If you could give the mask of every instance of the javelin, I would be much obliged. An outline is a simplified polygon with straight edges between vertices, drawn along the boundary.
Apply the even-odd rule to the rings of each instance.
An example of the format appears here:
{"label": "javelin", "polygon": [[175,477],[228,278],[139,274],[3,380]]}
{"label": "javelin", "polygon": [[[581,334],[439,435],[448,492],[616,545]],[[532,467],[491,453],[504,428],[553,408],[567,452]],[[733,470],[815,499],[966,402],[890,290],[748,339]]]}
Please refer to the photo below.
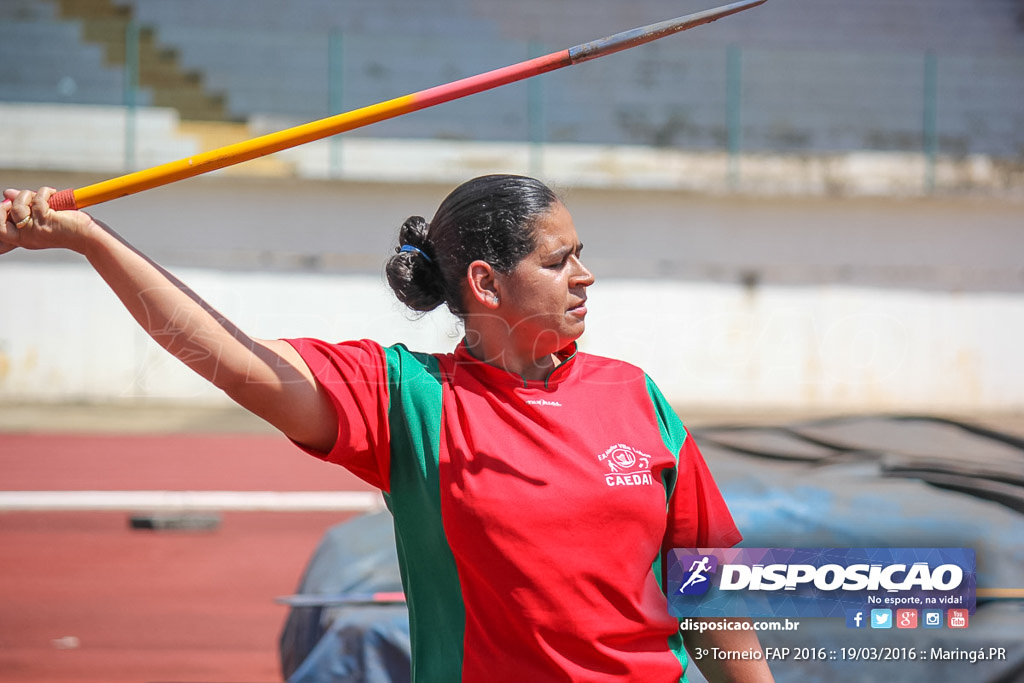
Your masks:
{"label": "javelin", "polygon": [[320,139],[464,97],[514,82],[624,50],[725,17],[764,3],[767,0],[743,0],[738,2],[619,33],[567,49],[358,109],[248,140],[81,188],[61,190],[50,198],[50,206],[57,210],[80,209],[219,169]]}
{"label": "javelin", "polygon": [[348,593],[332,595],[308,594],[289,595],[275,598],[275,602],[293,607],[316,607],[346,605],[364,605],[401,604],[406,603],[406,595],[401,591],[395,592],[357,593]]}

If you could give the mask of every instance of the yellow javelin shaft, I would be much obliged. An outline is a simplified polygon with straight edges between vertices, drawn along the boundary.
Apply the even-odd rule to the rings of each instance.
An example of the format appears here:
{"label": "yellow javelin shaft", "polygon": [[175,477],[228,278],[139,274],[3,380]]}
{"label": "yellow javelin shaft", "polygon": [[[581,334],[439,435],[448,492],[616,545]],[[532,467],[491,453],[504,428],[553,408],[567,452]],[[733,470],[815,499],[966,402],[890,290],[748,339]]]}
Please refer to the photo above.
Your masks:
{"label": "yellow javelin shaft", "polygon": [[[367,125],[411,111],[412,94],[310,123],[229,145],[190,157],[167,163],[74,190],[65,190],[54,195],[49,204],[56,209],[83,208],[246,161],[331,135]],[[65,207],[69,193],[72,204]]]}

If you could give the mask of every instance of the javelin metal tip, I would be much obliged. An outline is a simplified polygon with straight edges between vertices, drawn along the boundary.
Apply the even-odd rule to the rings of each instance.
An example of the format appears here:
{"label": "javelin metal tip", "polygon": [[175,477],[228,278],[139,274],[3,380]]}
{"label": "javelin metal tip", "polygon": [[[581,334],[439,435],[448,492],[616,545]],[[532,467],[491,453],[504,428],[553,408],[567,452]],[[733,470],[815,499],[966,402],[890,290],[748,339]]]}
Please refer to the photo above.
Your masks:
{"label": "javelin metal tip", "polygon": [[578,45],[569,49],[571,63],[576,64],[644,44],[672,34],[684,31],[754,7],[765,3],[768,0],[741,0],[741,1],[618,33],[601,39]]}

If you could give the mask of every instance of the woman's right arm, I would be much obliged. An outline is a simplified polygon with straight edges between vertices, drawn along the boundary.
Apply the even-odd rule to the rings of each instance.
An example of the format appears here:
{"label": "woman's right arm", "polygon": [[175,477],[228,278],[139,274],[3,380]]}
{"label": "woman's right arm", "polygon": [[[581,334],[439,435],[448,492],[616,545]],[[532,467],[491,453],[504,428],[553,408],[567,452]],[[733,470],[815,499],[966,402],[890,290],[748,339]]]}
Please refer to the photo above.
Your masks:
{"label": "woman's right arm", "polygon": [[331,403],[296,350],[285,341],[250,338],[168,272],[143,255],[106,226],[80,211],[54,211],[46,204],[54,189],[44,188],[38,192],[6,190],[0,210],[0,254],[18,247],[29,249],[64,248],[82,254],[148,334],[166,350],[242,406],[275,426],[290,438],[316,451],[330,452],[337,434],[337,419]]}

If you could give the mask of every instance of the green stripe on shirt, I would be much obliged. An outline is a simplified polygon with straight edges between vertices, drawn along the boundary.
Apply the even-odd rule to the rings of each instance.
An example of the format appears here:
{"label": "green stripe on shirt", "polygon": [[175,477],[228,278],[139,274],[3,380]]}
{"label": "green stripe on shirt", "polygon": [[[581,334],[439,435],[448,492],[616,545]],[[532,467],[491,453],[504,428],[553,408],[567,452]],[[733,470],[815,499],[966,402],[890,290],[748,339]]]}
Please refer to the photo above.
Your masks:
{"label": "green stripe on shirt", "polygon": [[391,437],[390,494],[385,497],[394,516],[398,555],[409,608],[413,681],[461,681],[465,624],[465,611],[455,562],[445,534],[441,512],[439,476],[439,455],[443,397],[442,381],[438,360],[431,355],[411,352],[401,344],[385,349],[389,392],[389,422]]}
{"label": "green stripe on shirt", "polygon": [[[663,472],[663,480],[667,499],[671,497],[678,472],[678,458],[688,434],[682,422],[651,378],[645,375],[647,390],[652,402],[663,442],[667,449],[677,458],[677,468]],[[680,683],[687,683],[686,671],[688,664],[688,655],[680,632],[676,631],[668,640],[668,645],[680,662],[683,672]],[[664,592],[662,557],[660,552],[653,565],[653,570],[659,579],[659,584]]]}

